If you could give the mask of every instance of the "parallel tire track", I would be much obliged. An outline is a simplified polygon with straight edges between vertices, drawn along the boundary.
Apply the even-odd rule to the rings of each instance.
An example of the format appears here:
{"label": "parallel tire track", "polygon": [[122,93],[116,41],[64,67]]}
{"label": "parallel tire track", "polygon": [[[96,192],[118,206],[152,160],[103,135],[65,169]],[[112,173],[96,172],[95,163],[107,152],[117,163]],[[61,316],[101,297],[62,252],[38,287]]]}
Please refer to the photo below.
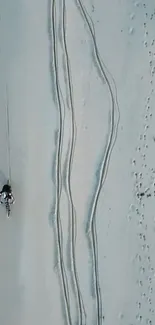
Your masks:
{"label": "parallel tire track", "polygon": [[52,0],[52,5],[50,1],[51,25],[52,32],[53,48],[53,59],[54,73],[54,77],[56,92],[56,96],[59,113],[59,126],[58,139],[56,159],[56,202],[55,206],[56,226],[56,233],[58,249],[58,264],[60,268],[60,276],[62,285],[64,304],[65,302],[65,308],[66,314],[67,324],[72,325],[72,323],[70,311],[69,296],[67,280],[66,274],[64,266],[63,256],[62,237],[61,225],[60,212],[60,206],[61,184],[61,161],[62,145],[63,139],[62,135],[63,125],[62,111],[61,100],[61,95],[59,87],[59,82],[57,62],[57,55],[56,36],[56,32],[55,28],[56,24],[56,19],[55,15],[56,7],[55,0]]}
{"label": "parallel tire track", "polygon": [[94,272],[95,295],[96,299],[97,317],[97,325],[101,325],[103,317],[102,308],[102,301],[100,289],[99,271],[98,260],[98,247],[97,243],[96,222],[96,211],[99,197],[101,189],[105,181],[108,169],[109,161],[114,144],[116,140],[117,130],[118,125],[119,121],[119,116],[115,127],[115,108],[117,105],[117,99],[114,99],[114,97],[111,84],[104,69],[104,66],[100,58],[97,46],[96,41],[93,22],[87,13],[85,8],[81,1],[82,0],[76,0],[77,5],[80,10],[89,30],[92,39],[95,58],[98,67],[102,76],[106,83],[108,87],[111,99],[111,111],[110,132],[109,137],[104,156],[101,166],[100,171],[100,175],[96,191],[94,195],[93,202],[90,215],[89,227],[88,232],[90,236],[91,241],[93,258]]}
{"label": "parallel tire track", "polygon": [[[65,0],[62,0],[62,39],[65,59],[65,63],[67,78],[68,97],[69,101],[69,107],[71,115],[71,137],[69,149],[69,155],[68,164],[66,172],[66,185],[69,204],[70,215],[71,219],[71,228],[70,232],[71,238],[70,246],[71,252],[70,251],[71,267],[72,275],[75,288],[77,305],[78,307],[78,324],[81,325],[86,323],[86,318],[84,306],[81,294],[78,277],[76,263],[75,249],[76,235],[76,213],[73,202],[71,186],[71,172],[74,154],[74,150],[76,138],[76,130],[75,117],[73,100],[73,96],[71,76],[70,67],[70,63],[67,46],[66,35],[66,9]],[[84,315],[84,321],[82,320]]]}

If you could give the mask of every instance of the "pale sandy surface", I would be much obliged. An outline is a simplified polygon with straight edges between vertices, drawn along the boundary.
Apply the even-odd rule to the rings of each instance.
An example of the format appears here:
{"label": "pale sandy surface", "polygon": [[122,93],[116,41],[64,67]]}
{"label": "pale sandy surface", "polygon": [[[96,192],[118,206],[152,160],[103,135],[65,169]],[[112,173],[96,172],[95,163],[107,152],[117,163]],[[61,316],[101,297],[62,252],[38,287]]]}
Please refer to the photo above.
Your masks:
{"label": "pale sandy surface", "polygon": [[[63,31],[63,1],[57,1],[55,5],[56,11],[55,20],[52,15],[53,1],[0,0],[0,103],[1,107],[0,132],[0,181],[2,186],[7,177],[6,109],[6,83],[8,87],[10,122],[11,164],[12,182],[16,203],[13,207],[11,220],[6,218],[4,210],[1,206],[0,216],[0,325],[41,325],[45,324],[116,325],[155,324],[154,308],[155,300],[155,266],[154,247],[155,223],[154,204],[155,174],[154,170],[155,160],[154,74],[155,70],[155,6],[152,0],[147,4],[140,1],[79,1],[66,0],[66,23]],[[82,3],[87,11],[82,15]],[[62,121],[58,120],[62,109]],[[72,122],[72,112],[74,112],[74,126]],[[67,68],[68,61],[70,67],[68,75]],[[54,70],[56,62],[59,70]],[[73,167],[70,171],[70,159]],[[93,205],[97,208],[93,214]],[[75,140],[71,151],[72,140]],[[61,150],[58,158],[59,145]]]}

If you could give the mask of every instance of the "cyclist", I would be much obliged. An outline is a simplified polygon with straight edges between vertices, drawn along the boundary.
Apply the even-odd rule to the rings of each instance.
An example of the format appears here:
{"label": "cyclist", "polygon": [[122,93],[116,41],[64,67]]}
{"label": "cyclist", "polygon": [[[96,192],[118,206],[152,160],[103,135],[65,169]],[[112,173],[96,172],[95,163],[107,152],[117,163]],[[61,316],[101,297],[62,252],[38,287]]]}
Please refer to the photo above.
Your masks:
{"label": "cyclist", "polygon": [[2,189],[2,191],[0,191],[0,204],[5,204],[7,201],[9,204],[13,204],[15,201],[12,191],[11,186],[9,184],[5,184]]}

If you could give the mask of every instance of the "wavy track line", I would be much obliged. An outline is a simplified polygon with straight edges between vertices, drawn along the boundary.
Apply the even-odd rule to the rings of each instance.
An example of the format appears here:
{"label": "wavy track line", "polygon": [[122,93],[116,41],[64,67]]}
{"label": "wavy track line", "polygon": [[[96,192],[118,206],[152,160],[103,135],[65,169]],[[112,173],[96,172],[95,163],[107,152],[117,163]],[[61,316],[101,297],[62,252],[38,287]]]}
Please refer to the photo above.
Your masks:
{"label": "wavy track line", "polygon": [[[109,80],[104,70],[103,66],[98,50],[96,42],[94,25],[82,3],[80,0],[76,0],[81,12],[84,19],[87,25],[92,39],[94,51],[96,62],[100,71],[100,72],[104,79],[108,87],[111,99],[111,128],[110,133],[103,160],[101,166],[100,171],[100,175],[96,191],[95,193],[91,210],[89,226],[88,232],[90,235],[92,244],[92,248],[94,267],[94,271],[95,293],[96,298],[97,318],[97,323],[98,325],[102,324],[102,318],[103,320],[102,311],[102,301],[100,289],[99,271],[98,262],[98,247],[97,243],[96,220],[96,211],[99,197],[101,189],[105,181],[109,164],[110,156],[116,140],[118,124],[119,122],[119,116],[115,127],[115,101],[111,85]],[[117,105],[117,99],[116,102]]]}
{"label": "wavy track line", "polygon": [[[120,114],[119,109],[117,97],[117,90],[116,85],[114,79],[110,73],[109,72],[106,66],[102,63],[98,50],[95,37],[95,32],[94,25],[84,6],[81,1],[82,0],[76,0],[76,2],[78,2],[80,8],[83,16],[88,26],[92,39],[94,46],[95,54],[97,63],[104,78],[108,87],[110,93],[111,99],[111,130],[108,143],[106,147],[106,150],[105,157],[101,166],[100,171],[100,178],[102,179],[101,183],[101,187],[102,187],[105,181],[107,175],[107,171],[109,163],[109,159],[111,155],[111,152],[113,148],[116,141],[117,136],[118,126],[120,118]],[[112,87],[103,67],[105,67],[105,68],[111,77],[113,81],[115,89],[115,100],[113,94]],[[118,119],[115,126],[115,107],[117,107],[118,111]],[[92,222],[91,218],[89,229],[90,227]],[[104,162],[104,166],[102,166],[103,164]],[[90,23],[89,21],[90,18]]]}
{"label": "wavy track line", "polygon": [[50,3],[50,7],[51,19],[52,23],[51,24],[53,40],[53,56],[54,74],[54,78],[56,91],[56,95],[57,103],[59,111],[59,126],[58,141],[56,159],[56,205],[55,209],[56,223],[56,233],[58,248],[58,260],[60,268],[60,276],[62,285],[64,304],[65,302],[65,308],[66,314],[67,324],[71,325],[72,324],[70,311],[68,287],[66,274],[64,266],[63,256],[62,239],[62,235],[60,215],[60,205],[61,183],[61,158],[63,138],[62,137],[63,121],[62,117],[61,96],[59,85],[58,71],[57,62],[57,55],[56,36],[56,32],[55,28],[56,24],[56,20],[55,13],[56,9],[55,0],[53,0],[51,5],[51,0]]}
{"label": "wavy track line", "polygon": [[[71,251],[70,252],[71,266],[72,276],[76,294],[76,298],[78,310],[78,324],[81,325],[86,323],[86,315],[83,300],[81,294],[76,264],[75,248],[76,236],[76,213],[75,208],[73,202],[71,186],[71,174],[72,166],[74,155],[74,151],[76,139],[76,128],[74,108],[73,97],[73,90],[71,76],[70,63],[67,46],[66,33],[66,9],[65,0],[62,0],[62,39],[65,59],[65,63],[67,83],[68,91],[69,107],[71,114],[71,139],[69,147],[69,156],[67,169],[66,186],[69,205],[70,214],[71,218],[70,233],[71,238],[70,243],[70,247]],[[83,313],[84,315],[84,323],[83,320]]]}

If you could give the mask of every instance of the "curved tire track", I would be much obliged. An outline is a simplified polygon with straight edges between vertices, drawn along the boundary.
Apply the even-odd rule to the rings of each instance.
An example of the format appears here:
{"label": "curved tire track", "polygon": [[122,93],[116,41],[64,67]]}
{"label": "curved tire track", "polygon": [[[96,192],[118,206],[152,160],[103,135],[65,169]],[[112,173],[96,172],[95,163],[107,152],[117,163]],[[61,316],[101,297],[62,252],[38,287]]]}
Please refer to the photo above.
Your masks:
{"label": "curved tire track", "polygon": [[107,84],[111,99],[111,112],[110,131],[108,140],[103,160],[102,161],[100,169],[100,174],[96,190],[94,196],[89,221],[88,233],[90,237],[92,249],[93,260],[94,270],[94,282],[96,303],[97,315],[97,325],[101,325],[103,317],[102,306],[102,301],[100,289],[99,271],[98,262],[98,247],[97,243],[96,220],[96,211],[100,193],[103,185],[106,179],[111,153],[115,143],[116,139],[119,120],[119,115],[115,126],[115,108],[117,107],[119,114],[119,110],[117,100],[117,94],[115,94],[115,99],[113,93],[112,86],[109,80],[105,71],[105,67],[101,60],[98,50],[95,35],[95,31],[93,23],[84,6],[80,0],[76,0],[76,4],[81,13],[90,33],[92,40],[95,59],[101,75]]}
{"label": "curved tire track", "polygon": [[86,315],[84,305],[81,294],[76,264],[75,248],[76,236],[76,212],[74,206],[72,195],[71,184],[71,173],[74,154],[74,151],[76,139],[76,128],[74,108],[73,99],[73,94],[71,76],[70,67],[70,63],[67,46],[66,35],[66,7],[65,0],[62,0],[62,10],[61,14],[62,20],[61,18],[62,24],[62,37],[63,49],[65,60],[65,66],[67,83],[68,93],[68,100],[71,117],[71,136],[69,144],[69,159],[67,159],[66,182],[66,187],[69,205],[70,217],[70,250],[71,269],[72,277],[75,289],[77,306],[78,308],[78,324],[81,325],[86,323]]}
{"label": "curved tire track", "polygon": [[55,225],[56,236],[58,248],[58,262],[63,294],[63,298],[65,306],[65,310],[66,314],[67,324],[72,325],[69,300],[69,294],[66,274],[64,266],[63,255],[63,244],[60,214],[60,207],[61,185],[61,157],[62,151],[63,135],[62,137],[63,131],[63,120],[62,116],[61,95],[59,84],[58,70],[57,61],[57,47],[56,32],[55,28],[56,24],[56,16],[55,18],[56,5],[55,0],[51,1],[49,2],[50,12],[50,24],[52,31],[52,38],[51,42],[53,46],[53,57],[54,77],[54,81],[56,92],[56,97],[59,114],[59,127],[57,147],[56,160],[56,194],[55,213],[56,221],[55,219],[56,227]]}

